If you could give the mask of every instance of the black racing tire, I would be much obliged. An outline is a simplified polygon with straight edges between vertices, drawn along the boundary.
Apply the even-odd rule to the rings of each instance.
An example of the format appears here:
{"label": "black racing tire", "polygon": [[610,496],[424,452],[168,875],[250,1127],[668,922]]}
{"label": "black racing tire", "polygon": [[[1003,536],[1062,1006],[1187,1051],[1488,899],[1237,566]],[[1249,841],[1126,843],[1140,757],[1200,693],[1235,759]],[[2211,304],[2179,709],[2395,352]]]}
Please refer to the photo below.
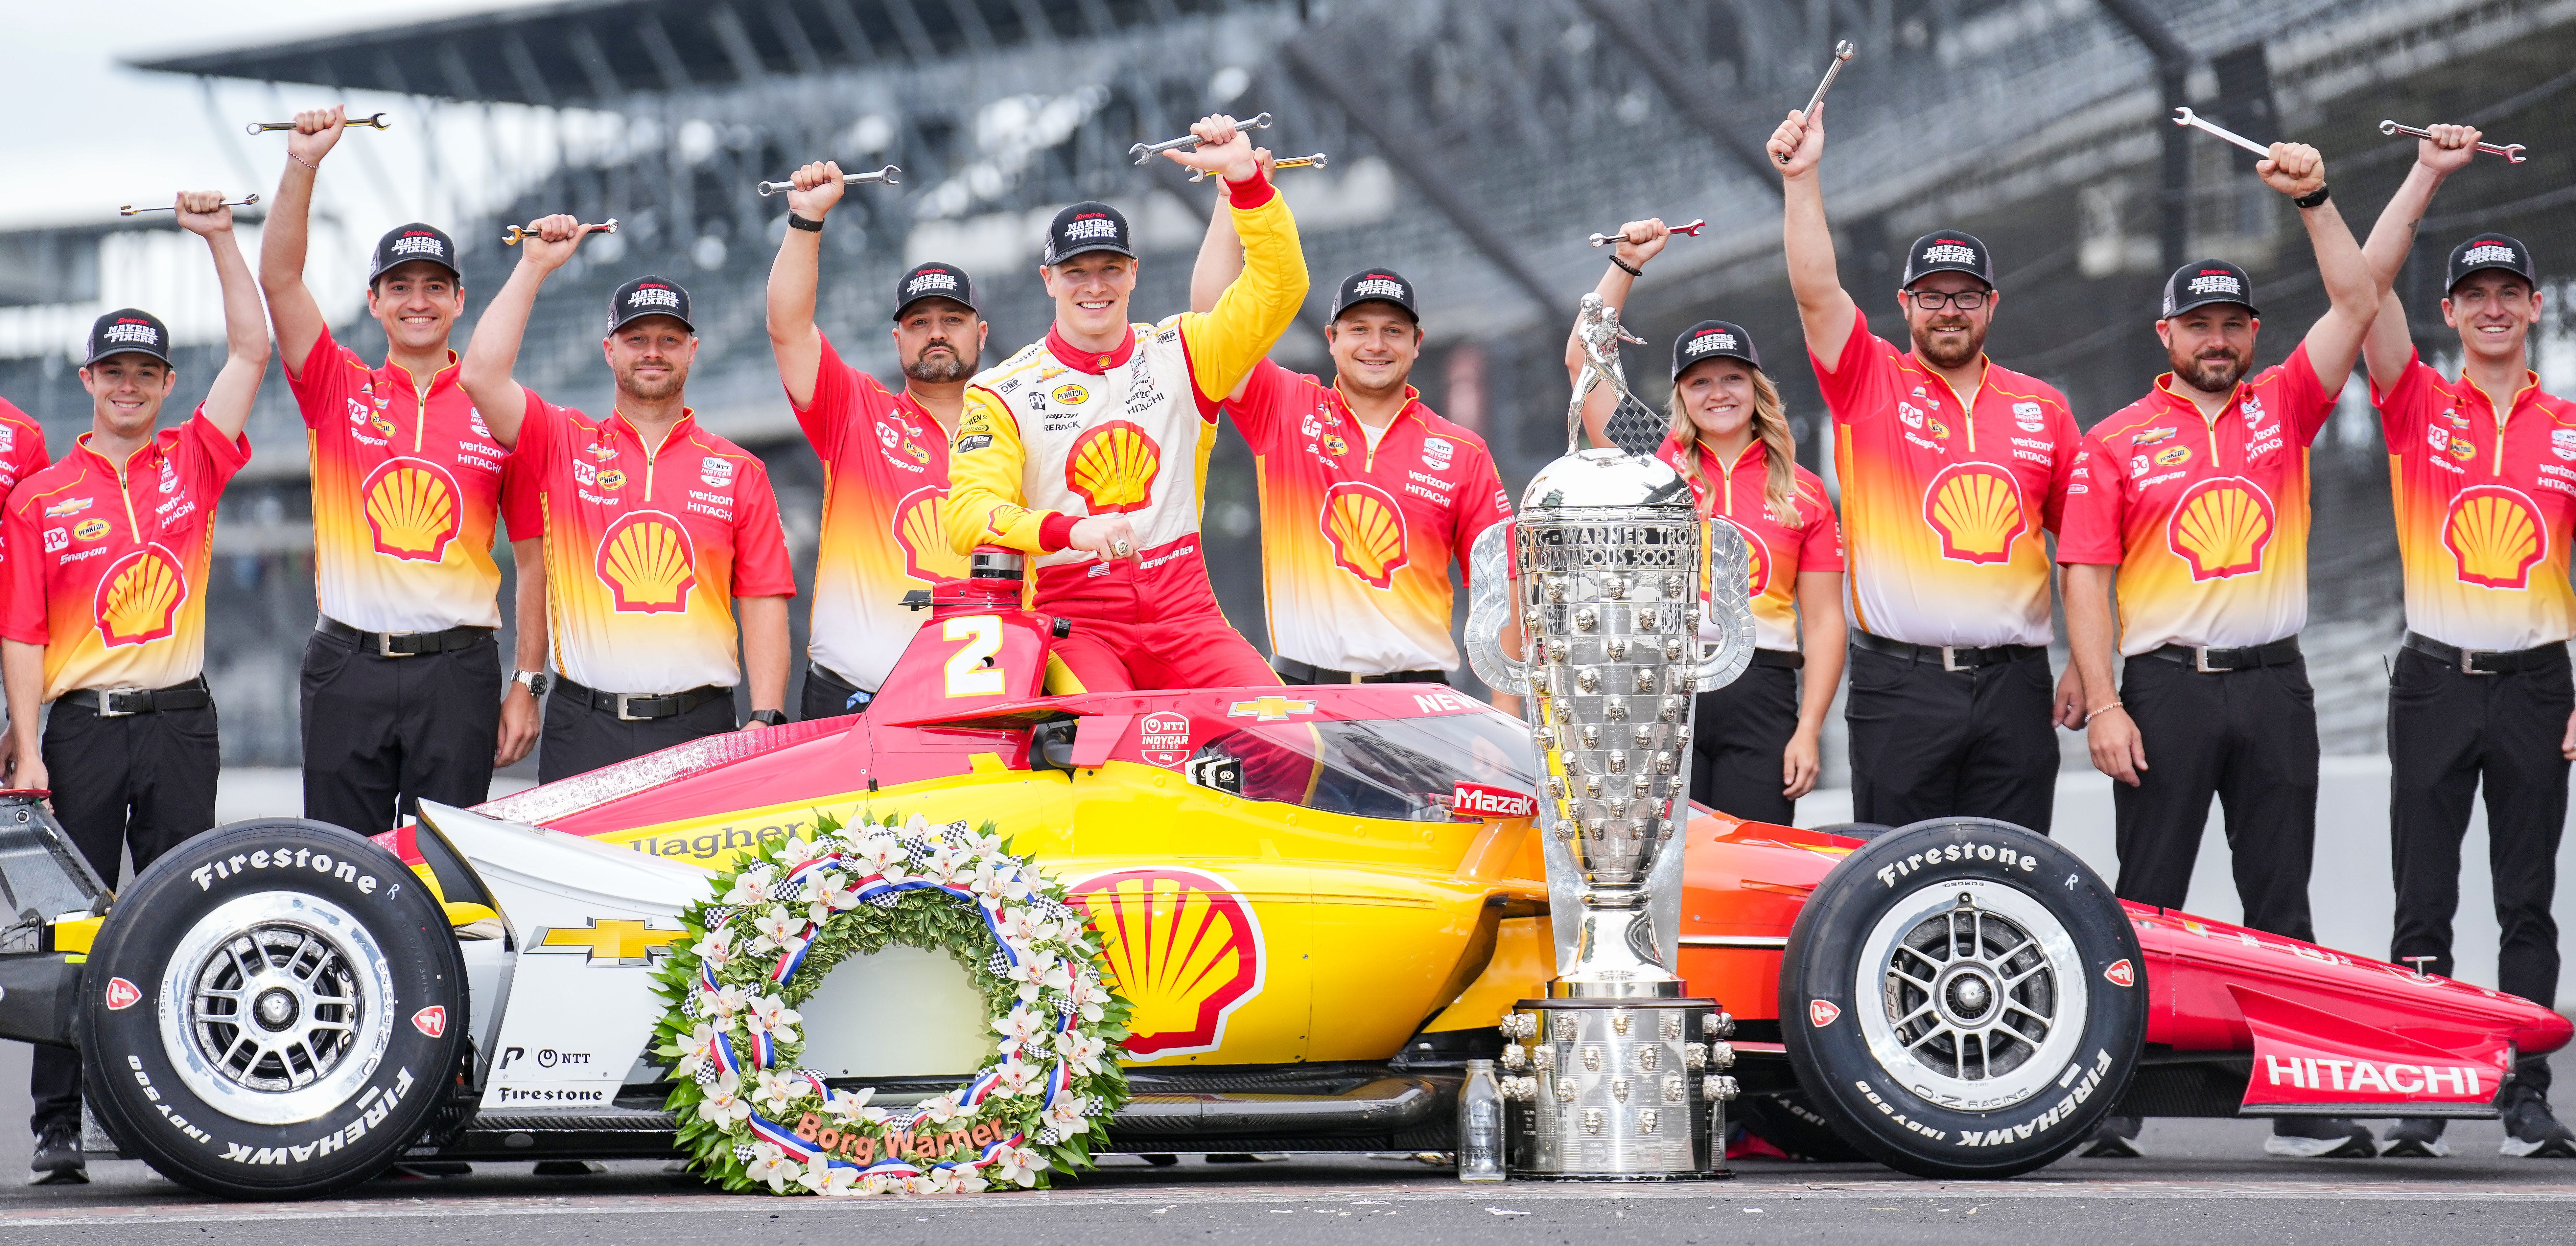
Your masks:
{"label": "black racing tire", "polygon": [[1801,1091],[1784,1091],[1777,1094],[1748,1095],[1733,1105],[1748,1128],[1795,1158],[1829,1162],[1865,1161],[1872,1158],[1847,1141]]}
{"label": "black racing tire", "polygon": [[1816,832],[1829,834],[1866,841],[1888,833],[1895,829],[1885,824],[1862,822],[1843,822],[1809,828]]}
{"label": "black racing tire", "polygon": [[461,956],[443,910],[410,869],[373,842],[335,827],[297,819],[262,819],[219,827],[170,850],[119,897],[89,953],[79,1030],[89,1096],[108,1131],[163,1176],[206,1194],[233,1199],[295,1199],[331,1193],[375,1176],[425,1133],[468,1044],[467,991]]}
{"label": "black racing tire", "polygon": [[1784,1045],[1803,1092],[1838,1134],[1883,1164],[1922,1177],[1952,1179],[2007,1177],[2045,1166],[2079,1144],[2122,1095],[2138,1063],[2147,1021],[2147,988],[2136,934],[2111,890],[2074,852],[2022,828],[1985,818],[1923,821],[1873,839],[1836,866],[1803,906],[1786,946],[1779,986]]}

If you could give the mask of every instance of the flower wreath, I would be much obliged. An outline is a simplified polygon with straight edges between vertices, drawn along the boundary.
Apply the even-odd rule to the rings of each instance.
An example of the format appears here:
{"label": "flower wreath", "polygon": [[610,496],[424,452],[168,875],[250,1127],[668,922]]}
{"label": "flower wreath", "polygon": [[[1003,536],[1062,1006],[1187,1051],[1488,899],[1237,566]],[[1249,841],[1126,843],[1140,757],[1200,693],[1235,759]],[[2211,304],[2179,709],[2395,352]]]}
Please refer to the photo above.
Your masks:
{"label": "flower wreath", "polygon": [[[655,1051],[678,1061],[669,1105],[679,1118],[679,1143],[699,1170],[731,1192],[765,1186],[776,1193],[934,1193],[1045,1185],[1047,1171],[1088,1168],[1093,1147],[1106,1141],[1106,1119],[1130,1094],[1116,1059],[1130,1005],[1109,988],[1085,915],[1025,858],[1008,854],[990,822],[977,832],[961,821],[933,828],[919,815],[847,827],[831,815],[818,816],[815,837],[764,842],[682,917],[697,941],[669,958],[659,977],[672,1006],[655,1032]],[[962,1087],[901,1110],[870,1106],[873,1090],[832,1091],[819,1073],[795,1066],[804,1044],[797,1009],[842,959],[897,943],[948,952],[966,966],[1001,1038],[996,1051]]]}

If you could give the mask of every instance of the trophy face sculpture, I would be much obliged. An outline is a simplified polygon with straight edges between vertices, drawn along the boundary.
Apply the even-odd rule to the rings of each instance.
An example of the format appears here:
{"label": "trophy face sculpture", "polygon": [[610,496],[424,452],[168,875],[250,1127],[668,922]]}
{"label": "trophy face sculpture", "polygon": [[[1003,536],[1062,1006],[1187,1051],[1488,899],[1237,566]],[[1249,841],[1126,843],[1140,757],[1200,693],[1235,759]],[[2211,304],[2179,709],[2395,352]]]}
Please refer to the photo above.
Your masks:
{"label": "trophy face sculpture", "polygon": [[[1713,1055],[1732,1063],[1721,1039],[1730,1027],[1714,1000],[1684,998],[1672,955],[1677,945],[1694,692],[1731,682],[1752,657],[1747,547],[1731,525],[1703,523],[1687,481],[1662,461],[1617,449],[1574,447],[1535,476],[1509,533],[1489,528],[1470,554],[1476,598],[1468,629],[1471,665],[1494,688],[1523,693],[1546,786],[1538,797],[1560,970],[1544,1000],[1523,1000],[1505,1017],[1509,1167],[1514,1176],[1631,1179],[1700,1178],[1722,1168],[1716,1104],[1732,1094],[1732,1079],[1706,1075]],[[1642,409],[1620,374],[1616,312],[1587,296],[1575,328],[1588,358],[1568,415],[1574,437],[1587,394],[1600,383]],[[1701,603],[1704,544],[1711,591],[1705,641]],[[1504,633],[1518,622],[1526,656],[1505,653]]]}

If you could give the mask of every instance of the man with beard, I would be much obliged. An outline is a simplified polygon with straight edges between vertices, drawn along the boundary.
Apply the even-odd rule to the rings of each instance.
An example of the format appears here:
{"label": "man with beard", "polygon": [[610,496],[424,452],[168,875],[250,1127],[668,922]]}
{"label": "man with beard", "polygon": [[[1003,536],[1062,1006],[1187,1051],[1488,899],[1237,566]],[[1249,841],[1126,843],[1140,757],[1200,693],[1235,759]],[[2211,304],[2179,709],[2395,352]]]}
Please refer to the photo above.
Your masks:
{"label": "man with beard", "polygon": [[[2249,378],[2259,322],[2247,273],[2223,259],[2184,265],[2168,278],[2156,327],[2172,366],[2145,397],[2098,423],[2086,437],[2057,556],[2068,568],[2066,605],[2072,653],[2082,675],[2093,764],[2114,779],[2119,897],[2172,909],[2183,905],[2213,795],[2221,801],[2245,925],[2300,940],[2313,939],[2308,890],[2315,824],[2319,749],[2314,700],[2296,636],[2307,618],[2308,448],[2334,408],[2383,293],[2329,198],[2320,155],[2305,144],[2275,143],[2256,172],[2299,207],[2331,305],[2286,361]],[[2290,1156],[2373,1155],[2371,1133],[2346,1119],[2280,1118],[2265,1150]],[[2135,1120],[2115,1117],[2095,1137],[2096,1153],[2134,1154]],[[2110,663],[2115,643],[2127,660],[2116,688]],[[2116,638],[2108,599],[2115,587],[2119,614]]]}
{"label": "man with beard", "polygon": [[787,600],[795,590],[773,490],[761,460],[700,426],[685,404],[685,382],[698,347],[686,290],[654,275],[629,281],[611,295],[604,353],[615,379],[616,407],[605,421],[547,402],[512,379],[515,361],[536,296],[548,275],[568,260],[591,227],[561,214],[544,218],[522,242],[519,264],[481,318],[462,364],[463,384],[499,438],[515,440],[513,467],[539,495],[545,535],[547,610],[557,675],[544,714],[539,778],[547,782],[736,727],[734,686],[749,677],[750,730],[782,723],[788,658]]}
{"label": "man with beard", "polygon": [[1787,263],[1814,369],[1832,418],[1847,556],[1846,592],[1851,644],[1847,709],[1855,818],[1896,826],[1933,817],[1984,815],[2048,833],[2058,765],[2052,721],[2072,721],[2081,694],[2070,666],[2050,703],[2051,569],[2042,528],[2056,531],[2081,439],[2067,404],[2055,388],[1993,364],[1982,350],[1999,298],[1985,244],[1960,230],[1936,230],[1912,244],[1896,299],[1914,349],[1905,353],[1875,334],[1839,280],[1818,177],[1825,132],[1819,116],[1791,112],[1767,144],[1782,170]]}
{"label": "man with beard", "polygon": [[826,484],[810,628],[809,661],[799,718],[812,719],[862,711],[919,626],[918,617],[901,602],[907,591],[964,574],[964,561],[950,548],[942,524],[949,442],[959,423],[966,381],[976,371],[987,333],[967,273],[953,265],[929,261],[914,268],[897,283],[893,335],[906,382],[900,395],[844,362],[814,319],[823,223],[845,190],[837,163],[818,161],[794,172],[786,230],[768,284],[768,332],[781,377],[797,419],[826,469]]}

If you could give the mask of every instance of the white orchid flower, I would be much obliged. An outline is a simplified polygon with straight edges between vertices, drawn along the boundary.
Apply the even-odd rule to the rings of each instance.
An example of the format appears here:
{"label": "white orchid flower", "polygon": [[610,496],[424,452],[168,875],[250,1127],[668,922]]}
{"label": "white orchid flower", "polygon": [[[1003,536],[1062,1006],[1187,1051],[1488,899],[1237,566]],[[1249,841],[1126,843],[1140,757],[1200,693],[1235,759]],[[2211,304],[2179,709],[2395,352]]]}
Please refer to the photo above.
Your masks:
{"label": "white orchid flower", "polygon": [[994,1178],[998,1181],[1008,1181],[1025,1188],[1034,1187],[1039,1173],[1047,1167],[1047,1161],[1032,1149],[1021,1147],[1004,1147],[997,1151],[992,1166]]}
{"label": "white orchid flower", "polygon": [[743,871],[736,879],[732,888],[724,898],[724,903],[741,906],[757,905],[768,902],[771,897],[770,888],[774,878],[774,868],[765,863]]}
{"label": "white orchid flower", "polygon": [[1029,894],[1029,885],[1016,869],[1004,863],[998,866],[994,860],[988,858],[979,862],[968,886],[977,895],[998,904],[1004,901],[1025,901]]}
{"label": "white orchid flower", "polygon": [[729,1129],[746,1121],[751,1113],[751,1104],[740,1096],[739,1080],[735,1074],[728,1072],[719,1076],[716,1082],[708,1087],[698,1107],[701,1118],[719,1129]]}
{"label": "white orchid flower", "polygon": [[800,937],[806,924],[802,916],[791,912],[783,906],[772,905],[754,923],[754,929],[774,946],[784,948]]}
{"label": "white orchid flower", "polygon": [[741,986],[728,985],[713,993],[702,992],[702,1007],[710,1012],[729,1027],[731,1020],[747,1006],[749,996]]}
{"label": "white orchid flower", "polygon": [[748,1002],[748,1008],[765,1026],[773,1031],[801,1023],[801,1013],[787,1007],[783,997],[775,995],[753,997]]}
{"label": "white orchid flower", "polygon": [[958,827],[952,829],[947,837],[950,842],[960,844],[980,858],[997,858],[1002,856],[1004,837],[998,831],[990,834],[981,833],[961,823]]}
{"label": "white orchid flower", "polygon": [[1043,1076],[1034,1066],[1020,1062],[1014,1054],[998,1067],[994,1093],[995,1097],[1034,1097],[1042,1092]]}
{"label": "white orchid flower", "polygon": [[867,835],[854,850],[854,855],[869,866],[872,871],[880,871],[890,865],[906,860],[906,852],[895,835],[883,833]]}
{"label": "white orchid flower", "polygon": [[834,1196],[851,1194],[859,1179],[859,1171],[854,1167],[846,1165],[834,1165],[827,1156],[818,1155],[808,1162],[804,1170],[796,1175],[797,1182],[819,1195]]}
{"label": "white orchid flower", "polygon": [[1054,1105],[1048,1108],[1043,1118],[1045,1124],[1052,1126],[1067,1137],[1084,1132],[1088,1129],[1089,1102],[1083,1095],[1067,1094],[1058,1098]]}
{"label": "white orchid flower", "polygon": [[745,1165],[746,1175],[752,1180],[767,1184],[776,1193],[784,1193],[787,1182],[799,1172],[800,1166],[775,1145],[764,1142],[756,1142],[751,1145],[752,1157]]}
{"label": "white orchid flower", "polygon": [[1096,1036],[1078,1030],[1057,1036],[1054,1042],[1057,1051],[1077,1074],[1092,1075],[1100,1072],[1101,1060],[1107,1046],[1105,1041]]}
{"label": "white orchid flower", "polygon": [[908,837],[937,838],[937,833],[923,815],[917,812],[910,815],[903,824],[902,833]]}
{"label": "white orchid flower", "polygon": [[1003,1036],[996,1048],[1006,1057],[1021,1059],[1047,1050],[1050,1026],[1044,1018],[1021,1004],[1014,1007],[1010,1014],[991,1023],[991,1028]]}
{"label": "white orchid flower", "polygon": [[988,1188],[990,1183],[984,1178],[980,1170],[962,1167],[952,1170],[957,1191],[969,1193],[980,1192]]}
{"label": "white orchid flower", "polygon": [[966,1112],[955,1101],[945,1096],[938,1096],[923,1101],[920,1105],[921,1119],[937,1124],[947,1124]]}
{"label": "white orchid flower", "polygon": [[874,1088],[863,1088],[856,1091],[844,1090],[833,1090],[825,1108],[846,1121],[862,1117],[865,1112],[874,1111],[867,1107],[874,1093]]}
{"label": "white orchid flower", "polygon": [[1036,943],[1035,928],[1037,924],[1030,911],[1024,907],[1001,908],[995,921],[995,925],[1001,939],[1015,948],[1024,948]]}
{"label": "white orchid flower", "polygon": [[1109,997],[1105,986],[1094,971],[1086,966],[1072,973],[1064,991],[1084,1021],[1097,1024],[1103,1017],[1103,1005]]}
{"label": "white orchid flower", "polygon": [[1022,954],[1018,963],[1009,970],[1008,978],[1019,983],[1018,996],[1024,1002],[1035,1002],[1042,990],[1049,988],[1062,990],[1070,986],[1070,979],[1062,964],[1053,952],[1043,948],[1032,948]]}
{"label": "white orchid flower", "polygon": [[941,846],[935,850],[923,870],[926,875],[945,885],[956,885],[972,877],[972,853],[956,846]]}
{"label": "white orchid flower", "polygon": [[681,1054],[676,1066],[676,1076],[683,1080],[692,1079],[701,1065],[712,1061],[712,1047],[719,1030],[715,1024],[702,1022],[696,1025],[688,1037],[679,1043]]}
{"label": "white orchid flower", "polygon": [[719,926],[706,932],[702,938],[692,946],[693,953],[721,970],[736,953],[733,944],[734,932],[727,926]]}
{"label": "white orchid flower", "polygon": [[791,871],[807,862],[825,854],[829,851],[827,846],[819,845],[815,840],[800,836],[794,836],[785,841],[781,849],[781,865],[784,870]]}
{"label": "white orchid flower", "polygon": [[787,1112],[790,1103],[805,1094],[811,1088],[801,1079],[781,1074],[775,1070],[764,1069],[757,1072],[755,1086],[749,1098],[757,1106],[764,1108],[773,1116]]}

